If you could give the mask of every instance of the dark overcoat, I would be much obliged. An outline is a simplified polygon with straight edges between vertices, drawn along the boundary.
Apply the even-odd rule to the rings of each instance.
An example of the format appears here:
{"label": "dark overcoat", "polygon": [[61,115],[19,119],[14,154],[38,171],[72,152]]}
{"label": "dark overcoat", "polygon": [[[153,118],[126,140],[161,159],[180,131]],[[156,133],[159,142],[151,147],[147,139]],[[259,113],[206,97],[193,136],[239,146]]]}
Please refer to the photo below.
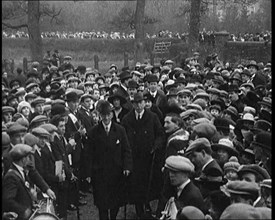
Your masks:
{"label": "dark overcoat", "polygon": [[108,135],[106,133],[102,123],[100,123],[89,130],[88,135],[88,141],[89,145],[88,154],[90,159],[87,162],[86,168],[90,170],[91,174],[92,183],[94,191],[94,202],[96,206],[100,209],[110,209],[114,208],[118,205],[120,205],[121,199],[120,201],[121,195],[125,189],[124,190],[125,183],[123,175],[123,170],[127,170],[132,171],[132,154],[130,146],[127,137],[125,129],[120,125],[116,123],[112,122]]}
{"label": "dark overcoat", "polygon": [[[165,136],[163,128],[156,114],[146,109],[141,119],[137,121],[134,109],[123,118],[122,123],[126,130],[129,142],[132,149],[133,155],[133,173],[131,176],[131,187],[130,198],[131,202],[135,203],[140,202],[144,203],[149,196],[150,199],[151,195],[147,195],[149,180],[150,173],[152,161],[152,150],[159,149],[164,147],[164,140]],[[154,177],[153,182],[158,181]],[[159,166],[156,170],[160,172]],[[155,188],[152,185],[151,189]]]}

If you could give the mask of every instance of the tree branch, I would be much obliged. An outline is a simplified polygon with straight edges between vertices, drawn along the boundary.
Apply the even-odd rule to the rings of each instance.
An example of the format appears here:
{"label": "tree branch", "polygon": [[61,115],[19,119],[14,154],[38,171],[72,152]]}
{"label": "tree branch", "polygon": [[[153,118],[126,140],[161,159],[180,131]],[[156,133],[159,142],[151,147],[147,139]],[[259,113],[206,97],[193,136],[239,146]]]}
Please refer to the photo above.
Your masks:
{"label": "tree branch", "polygon": [[2,21],[2,25],[7,28],[15,29],[28,28],[28,25],[27,24],[15,25],[10,24],[3,22]]}

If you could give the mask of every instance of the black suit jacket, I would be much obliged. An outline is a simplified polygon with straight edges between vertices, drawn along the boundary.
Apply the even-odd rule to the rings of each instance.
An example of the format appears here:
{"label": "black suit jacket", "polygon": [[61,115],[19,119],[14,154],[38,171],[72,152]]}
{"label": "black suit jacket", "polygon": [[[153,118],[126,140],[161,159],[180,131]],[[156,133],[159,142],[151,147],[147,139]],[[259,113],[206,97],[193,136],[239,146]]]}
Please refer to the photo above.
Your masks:
{"label": "black suit jacket", "polygon": [[26,187],[25,182],[23,178],[16,167],[12,164],[9,171],[7,173],[4,177],[3,182],[2,191],[3,195],[2,198],[3,206],[3,211],[12,211],[18,214],[18,219],[28,219],[23,217],[26,210],[27,209],[31,209],[32,207],[32,198],[29,189]]}

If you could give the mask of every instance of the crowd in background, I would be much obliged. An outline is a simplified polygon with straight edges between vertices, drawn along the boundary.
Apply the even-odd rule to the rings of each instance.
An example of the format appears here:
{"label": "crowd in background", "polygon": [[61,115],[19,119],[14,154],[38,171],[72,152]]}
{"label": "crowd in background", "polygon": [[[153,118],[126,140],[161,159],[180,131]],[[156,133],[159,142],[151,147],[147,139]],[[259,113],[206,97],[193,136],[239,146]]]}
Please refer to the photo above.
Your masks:
{"label": "crowd in background", "polygon": [[[134,39],[135,37],[134,30],[132,33],[116,32],[112,32],[108,33],[104,31],[81,31],[77,32],[55,31],[57,32],[51,31],[53,32],[42,32],[41,35],[42,38],[71,39],[71,38],[82,39]],[[267,31],[259,33],[244,33],[230,34],[228,40],[233,41],[242,41],[240,42],[249,41],[271,41],[271,31]],[[184,33],[172,32],[168,30],[162,30],[155,34],[151,34],[147,33],[145,35],[146,38],[155,38],[176,39],[180,39],[185,41],[188,37],[188,33]],[[14,31],[10,32],[6,31],[2,31],[2,38],[28,38],[29,36],[27,32],[21,31]],[[208,31],[204,30],[199,32],[199,38],[200,42],[204,42],[213,41],[215,37],[214,31]]]}
{"label": "crowd in background", "polygon": [[[113,63],[106,73],[81,65],[76,67],[71,64],[72,56],[65,56],[61,60],[59,51],[55,50],[53,55],[49,53],[45,54],[43,63],[33,62],[27,73],[18,68],[14,78],[8,81],[6,72],[2,72],[2,169],[2,216],[6,218],[7,214],[19,215],[19,219],[27,219],[32,214],[34,201],[38,199],[42,191],[54,200],[57,216],[61,219],[67,219],[67,210],[76,210],[81,205],[85,205],[85,194],[93,192],[94,202],[98,209],[100,219],[115,219],[120,207],[129,203],[135,205],[136,219],[271,219],[272,195],[271,175],[272,85],[272,74],[271,63],[256,62],[252,60],[248,63],[240,63],[235,66],[221,61],[216,53],[208,55],[205,61],[201,61],[200,54],[196,52],[182,62],[181,66],[176,66],[172,60],[163,60],[157,65],[137,62],[133,67],[119,67]],[[30,185],[40,189],[34,199],[25,194]],[[157,209],[153,210],[149,203],[154,200],[158,201]],[[60,161],[60,172],[55,171]]]}

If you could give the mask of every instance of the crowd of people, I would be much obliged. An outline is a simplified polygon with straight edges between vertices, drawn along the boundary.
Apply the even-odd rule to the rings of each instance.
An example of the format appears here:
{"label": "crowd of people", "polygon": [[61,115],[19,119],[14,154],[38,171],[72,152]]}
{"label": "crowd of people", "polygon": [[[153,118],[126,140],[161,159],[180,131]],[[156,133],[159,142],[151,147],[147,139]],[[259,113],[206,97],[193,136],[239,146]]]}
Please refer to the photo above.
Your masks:
{"label": "crowd of people", "polygon": [[[80,31],[78,32],[52,31],[50,32],[42,32],[41,35],[42,38],[71,39],[71,38],[82,39],[135,39],[135,34],[133,30],[131,33],[117,32],[112,32],[108,33],[104,31]],[[265,31],[267,32],[255,33],[246,33],[230,34],[228,40],[231,41],[242,41],[240,42],[249,41],[271,41],[271,31]],[[186,41],[188,37],[188,33],[184,33],[172,32],[168,30],[160,30],[157,34],[153,34],[145,33],[145,37],[149,39],[152,38],[176,39],[180,39]],[[199,38],[200,42],[211,42],[215,40],[215,31],[206,31],[205,29],[199,32]],[[23,31],[18,31],[12,32],[2,31],[2,38],[27,38],[29,37],[28,33]]]}
{"label": "crowd of people", "polygon": [[[33,62],[26,74],[19,67],[13,79],[7,81],[7,73],[2,73],[2,215],[5,220],[18,215],[18,219],[27,219],[32,215],[37,203],[45,194],[53,200],[58,219],[67,219],[67,210],[78,210],[79,206],[86,205],[85,195],[93,193],[94,202],[99,212],[99,219],[116,219],[120,207],[134,203],[137,219],[271,219],[272,197],[271,159],[272,76],[271,63],[256,62],[240,63],[235,66],[221,61],[216,53],[209,55],[203,64],[200,55],[197,51],[192,56],[185,59],[181,66],[177,66],[172,60],[161,60],[159,65],[137,62],[135,66],[118,68],[117,64],[112,64],[106,73],[81,65],[76,67],[72,65],[70,56],[55,60],[45,56],[43,63]],[[152,200],[158,201],[156,209],[149,206]]]}

